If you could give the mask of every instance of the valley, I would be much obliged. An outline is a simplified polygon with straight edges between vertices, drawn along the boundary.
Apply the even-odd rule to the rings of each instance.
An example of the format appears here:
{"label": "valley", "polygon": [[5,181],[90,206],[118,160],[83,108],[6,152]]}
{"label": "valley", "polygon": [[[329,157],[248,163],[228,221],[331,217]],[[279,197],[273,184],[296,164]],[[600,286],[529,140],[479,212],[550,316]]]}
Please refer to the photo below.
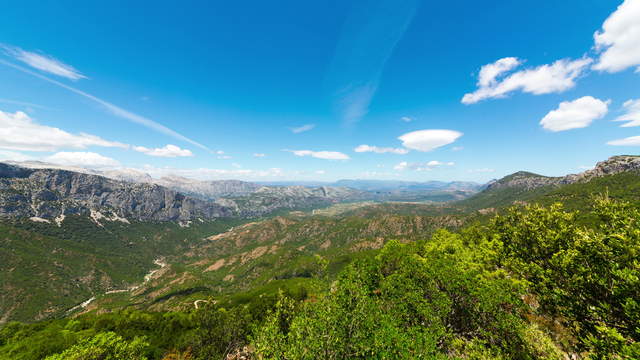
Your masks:
{"label": "valley", "polygon": [[[216,307],[226,308],[253,307],[260,298],[270,303],[283,292],[299,299],[319,296],[327,291],[355,265],[378,257],[390,246],[414,246],[443,233],[468,233],[472,229],[494,223],[496,216],[536,204],[547,206],[561,202],[566,210],[578,210],[574,223],[589,226],[598,223],[595,214],[586,210],[598,195],[640,207],[640,156],[618,156],[599,163],[593,169],[580,174],[554,178],[519,172],[488,184],[475,194],[456,201],[427,202],[372,200],[365,195],[368,190],[292,187],[257,188],[248,193],[218,198],[190,197],[154,184],[125,182],[63,170],[30,170],[14,166],[4,166],[0,182],[1,239],[2,273],[1,323],[52,321],[132,312],[155,313],[188,313]],[[270,210],[251,212],[240,208],[263,205]],[[165,200],[156,202],[158,194]]]}

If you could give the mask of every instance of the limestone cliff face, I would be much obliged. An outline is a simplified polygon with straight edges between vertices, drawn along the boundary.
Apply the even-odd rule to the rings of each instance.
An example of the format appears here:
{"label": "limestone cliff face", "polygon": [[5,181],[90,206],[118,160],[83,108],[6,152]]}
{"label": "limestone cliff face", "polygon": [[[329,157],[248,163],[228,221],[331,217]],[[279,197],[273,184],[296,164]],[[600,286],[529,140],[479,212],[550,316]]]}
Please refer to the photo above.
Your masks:
{"label": "limestone cliff face", "polygon": [[199,218],[208,219],[233,215],[231,210],[214,203],[192,198],[158,185],[117,181],[100,176],[56,169],[29,169],[0,163],[0,217],[35,217],[45,219],[52,219],[67,214],[86,215],[98,212],[105,216],[117,216],[123,218],[148,221],[181,221]]}
{"label": "limestone cliff face", "polygon": [[567,183],[587,181],[595,177],[600,177],[608,175],[612,175],[624,172],[640,172],[640,156],[624,155],[614,156],[604,161],[598,162],[594,168],[578,174],[567,175],[564,178]]}
{"label": "limestone cliff face", "polygon": [[580,182],[585,182],[597,177],[612,175],[624,172],[640,172],[640,156],[622,155],[620,156],[614,156],[604,161],[598,162],[594,168],[581,173],[568,175],[561,177],[548,177],[528,172],[522,171],[509,175],[499,180],[494,181],[488,184],[486,190],[509,188],[523,188],[529,190],[545,186],[555,186]]}

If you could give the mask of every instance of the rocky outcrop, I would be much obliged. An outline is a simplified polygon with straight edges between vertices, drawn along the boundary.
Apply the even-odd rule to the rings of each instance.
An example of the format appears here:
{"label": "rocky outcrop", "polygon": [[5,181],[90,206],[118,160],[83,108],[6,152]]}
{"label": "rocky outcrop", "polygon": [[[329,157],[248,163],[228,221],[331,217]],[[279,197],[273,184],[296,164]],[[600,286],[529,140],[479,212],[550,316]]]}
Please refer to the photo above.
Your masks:
{"label": "rocky outcrop", "polygon": [[520,188],[529,190],[545,186],[556,186],[581,182],[586,182],[594,178],[626,172],[640,172],[640,156],[624,155],[614,156],[604,161],[598,162],[594,168],[581,173],[568,175],[561,177],[548,177],[528,172],[522,171],[509,175],[499,180],[493,181],[486,186],[486,190],[493,190],[505,188]]}
{"label": "rocky outcrop", "polygon": [[614,156],[604,161],[598,162],[594,168],[578,174],[567,175],[564,178],[565,183],[585,182],[594,178],[626,172],[640,172],[640,156],[624,155]]}
{"label": "rocky outcrop", "polygon": [[231,210],[217,204],[193,198],[158,185],[118,181],[95,175],[55,169],[29,169],[0,163],[0,217],[35,217],[43,219],[54,219],[62,215],[71,214],[151,221],[184,221],[198,218],[209,219],[233,215]]}
{"label": "rocky outcrop", "polygon": [[159,179],[152,181],[156,184],[167,187],[185,194],[206,199],[214,199],[227,196],[237,196],[249,194],[262,187],[257,184],[236,180],[201,181],[178,176],[166,176]]}
{"label": "rocky outcrop", "polygon": [[527,190],[529,190],[545,186],[562,184],[562,177],[548,177],[524,171],[520,171],[490,183],[486,186],[486,190],[494,190],[506,188],[521,188]]}

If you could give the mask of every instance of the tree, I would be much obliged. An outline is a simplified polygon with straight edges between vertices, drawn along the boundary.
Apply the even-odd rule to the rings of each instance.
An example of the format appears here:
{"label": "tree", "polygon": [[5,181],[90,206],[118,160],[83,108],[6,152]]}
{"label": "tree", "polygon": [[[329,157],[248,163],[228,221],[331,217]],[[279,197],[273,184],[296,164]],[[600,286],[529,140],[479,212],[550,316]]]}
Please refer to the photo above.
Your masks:
{"label": "tree", "polygon": [[47,357],[46,360],[146,360],[145,352],[148,347],[148,343],[142,338],[136,338],[131,341],[127,341],[120,336],[112,332],[104,332],[98,334],[91,338],[84,340],[61,353]]}

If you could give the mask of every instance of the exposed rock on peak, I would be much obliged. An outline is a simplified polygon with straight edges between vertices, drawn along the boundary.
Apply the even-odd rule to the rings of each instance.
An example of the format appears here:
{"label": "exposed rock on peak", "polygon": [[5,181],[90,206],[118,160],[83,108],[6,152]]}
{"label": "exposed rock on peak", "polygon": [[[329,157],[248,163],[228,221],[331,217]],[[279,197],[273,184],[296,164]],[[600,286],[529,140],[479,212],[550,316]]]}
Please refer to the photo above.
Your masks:
{"label": "exposed rock on peak", "polygon": [[516,187],[528,190],[550,185],[554,186],[588,181],[594,178],[626,172],[640,172],[640,156],[630,155],[620,155],[611,157],[604,161],[598,162],[594,168],[581,173],[567,175],[563,177],[548,177],[525,171],[520,171],[488,184],[486,190]]}
{"label": "exposed rock on peak", "polygon": [[487,190],[490,190],[515,187],[522,188],[528,190],[549,185],[556,185],[562,182],[562,178],[556,177],[548,177],[525,171],[520,171],[493,182],[487,185]]}
{"label": "exposed rock on peak", "polygon": [[630,155],[620,155],[618,156],[614,156],[604,161],[598,162],[594,168],[578,174],[567,175],[564,180],[568,183],[587,181],[595,177],[599,177],[608,175],[612,175],[624,172],[636,172],[640,171],[640,156]]}
{"label": "exposed rock on peak", "polygon": [[36,217],[46,219],[54,219],[62,215],[89,215],[96,211],[108,218],[118,218],[153,221],[188,220],[200,217],[207,219],[231,215],[231,211],[217,204],[192,198],[158,185],[118,181],[95,175],[55,169],[29,169],[0,163],[0,217]]}

